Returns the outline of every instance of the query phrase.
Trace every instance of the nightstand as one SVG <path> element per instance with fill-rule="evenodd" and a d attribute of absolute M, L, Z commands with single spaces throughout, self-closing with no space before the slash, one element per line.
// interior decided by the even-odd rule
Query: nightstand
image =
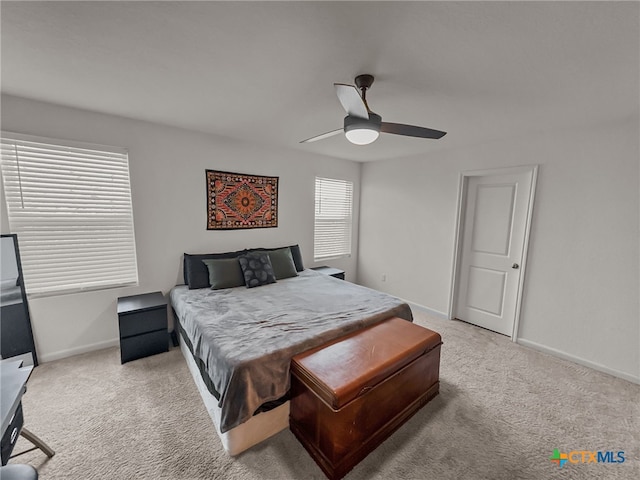
<path fill-rule="evenodd" d="M 168 351 L 167 310 L 167 303 L 161 292 L 151 293 L 118 298 L 117 309 L 119 323 L 120 339 L 121 363 Z"/>
<path fill-rule="evenodd" d="M 320 273 L 340 279 L 345 281 L 345 272 L 340 269 L 327 266 L 320 266 L 312 268 L 311 269 Z"/>

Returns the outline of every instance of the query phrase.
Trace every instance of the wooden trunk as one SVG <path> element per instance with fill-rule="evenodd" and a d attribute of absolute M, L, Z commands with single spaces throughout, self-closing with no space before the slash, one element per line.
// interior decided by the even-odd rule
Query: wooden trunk
<path fill-rule="evenodd" d="M 332 480 L 341 478 L 439 392 L 440 334 L 395 317 L 294 357 L 292 361 L 290 429 L 327 476 Z"/>

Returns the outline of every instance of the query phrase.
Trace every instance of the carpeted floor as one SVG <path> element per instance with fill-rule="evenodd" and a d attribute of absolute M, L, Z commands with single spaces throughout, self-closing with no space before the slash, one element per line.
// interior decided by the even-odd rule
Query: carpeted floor
<path fill-rule="evenodd" d="M 443 338 L 440 394 L 344 478 L 349 480 L 390 479 L 630 479 L 640 478 L 640 386 L 514 344 L 506 337 L 460 322 L 433 318 L 417 311 L 416 322 L 441 333 Z M 37 449 L 10 461 L 28 463 L 39 469 L 41 479 L 128 479 L 232 479 L 321 479 L 326 478 L 288 429 L 233 459 L 225 454 L 179 350 L 120 365 L 117 347 L 44 364 L 35 369 L 23 401 L 27 427 L 57 451 L 51 460 Z M 565 454 L 573 450 L 625 452 L 625 463 L 566 464 L 562 469 L 548 459 L 556 448 Z M 20 437 L 15 453 L 31 446 Z"/>

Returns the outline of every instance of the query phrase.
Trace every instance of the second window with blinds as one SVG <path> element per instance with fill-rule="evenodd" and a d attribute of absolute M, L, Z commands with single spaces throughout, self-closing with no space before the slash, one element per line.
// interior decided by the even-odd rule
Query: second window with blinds
<path fill-rule="evenodd" d="M 344 180 L 316 177 L 315 182 L 315 212 L 314 235 L 314 261 L 347 256 L 351 255 L 353 190 L 353 182 Z"/>

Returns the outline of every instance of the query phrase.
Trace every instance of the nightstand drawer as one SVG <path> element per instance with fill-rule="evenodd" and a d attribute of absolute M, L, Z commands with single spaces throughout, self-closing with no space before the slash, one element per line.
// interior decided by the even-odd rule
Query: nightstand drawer
<path fill-rule="evenodd" d="M 2 465 L 6 464 L 11 454 L 23 425 L 24 421 L 22 408 L 22 404 L 20 403 L 9 425 L 2 436 L 0 447 Z"/>
<path fill-rule="evenodd" d="M 162 330 L 138 335 L 121 339 L 120 343 L 121 355 L 121 364 L 133 360 L 168 351 L 168 334 L 166 327 Z"/>
<path fill-rule="evenodd" d="M 120 337 L 123 338 L 154 331 L 162 329 L 167 330 L 167 310 L 165 305 L 161 307 L 154 309 L 123 314 L 119 314 Z"/>

